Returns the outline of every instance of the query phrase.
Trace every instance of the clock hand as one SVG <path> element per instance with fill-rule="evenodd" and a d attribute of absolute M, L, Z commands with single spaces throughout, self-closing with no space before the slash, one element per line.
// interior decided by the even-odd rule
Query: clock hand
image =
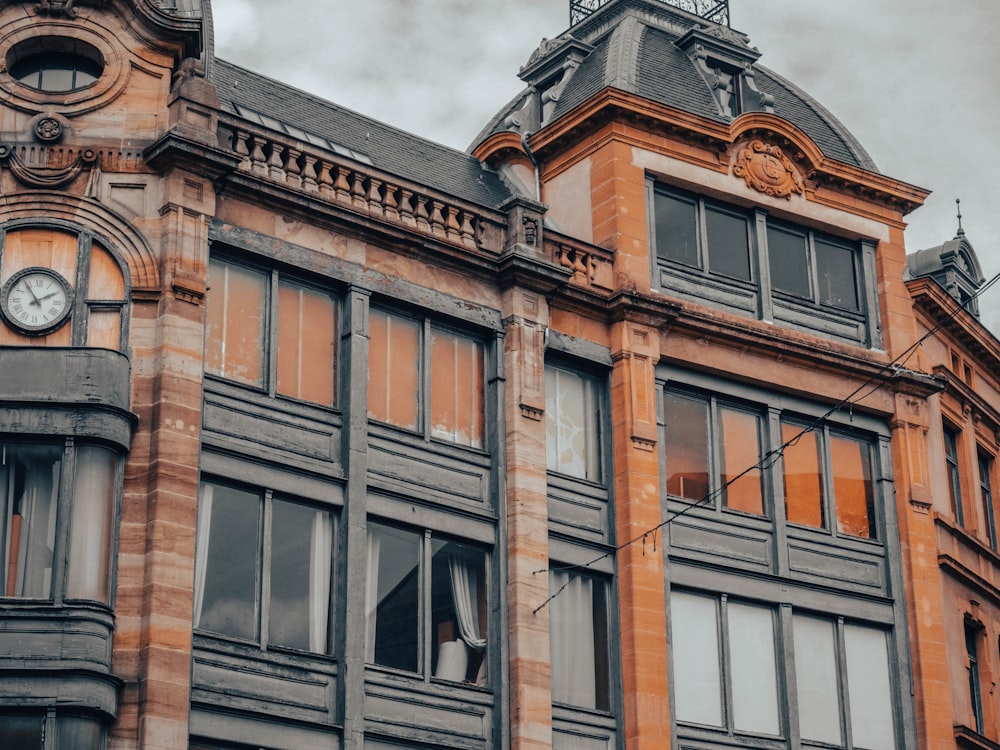
<path fill-rule="evenodd" d="M 58 291 L 56 291 L 36 299 L 36 301 L 40 303 L 40 302 L 45 300 L 58 294 Z"/>
<path fill-rule="evenodd" d="M 34 293 L 31 288 L 28 284 L 22 284 L 23 288 L 27 290 L 33 300 L 32 304 L 40 307 L 40 301 L 38 297 Z"/>

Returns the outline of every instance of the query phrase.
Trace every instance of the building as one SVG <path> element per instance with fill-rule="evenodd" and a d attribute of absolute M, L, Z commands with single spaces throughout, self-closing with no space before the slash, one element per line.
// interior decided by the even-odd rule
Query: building
<path fill-rule="evenodd" d="M 904 218 L 928 193 L 880 173 L 861 145 L 817 101 L 762 65 L 745 35 L 662 0 L 576 3 L 573 29 L 542 44 L 520 71 L 525 91 L 496 115 L 466 154 L 442 147 L 215 58 L 208 0 L 16 0 L 0 5 L 0 191 L 0 541 L 6 590 L 0 601 L 0 745 L 19 749 L 448 748 L 835 748 L 992 747 L 998 738 L 990 678 L 996 632 L 992 543 L 973 496 L 992 499 L 997 445 L 997 342 L 974 320 L 974 290 L 983 283 L 967 240 L 906 259 Z M 945 497 L 951 475 L 966 499 L 952 515 Z M 979 703 L 967 701 L 971 663 L 979 666 Z"/>

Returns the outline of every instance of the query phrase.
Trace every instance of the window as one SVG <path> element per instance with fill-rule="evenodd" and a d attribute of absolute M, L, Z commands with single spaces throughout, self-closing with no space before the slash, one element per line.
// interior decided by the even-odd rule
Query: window
<path fill-rule="evenodd" d="M 799 725 L 802 739 L 871 750 L 891 750 L 896 747 L 892 689 L 890 677 L 887 635 L 880 629 L 796 613 L 793 617 L 793 641 Z M 844 735 L 845 727 L 850 736 L 849 746 Z M 845 716 L 845 707 L 849 712 L 849 722 Z"/>
<path fill-rule="evenodd" d="M 444 441 L 476 448 L 484 447 L 484 351 L 482 343 L 464 335 L 421 321 L 372 308 L 370 314 L 368 418 Z"/>
<path fill-rule="evenodd" d="M 368 663 L 448 681 L 485 685 L 487 678 L 487 644 L 488 622 L 487 553 L 471 544 L 438 536 L 430 531 L 420 531 L 374 522 L 368 525 L 368 580 L 366 596 L 366 659 Z"/>
<path fill-rule="evenodd" d="M 812 428 L 793 422 L 782 420 L 782 429 L 784 494 L 787 521 L 791 523 L 818 528 L 829 528 L 831 518 L 836 521 L 835 529 L 838 534 L 873 539 L 877 538 L 874 489 L 872 471 L 872 446 L 866 441 L 821 427 Z"/>
<path fill-rule="evenodd" d="M 43 343 L 48 346 L 90 346 L 123 351 L 127 340 L 127 279 L 115 255 L 92 234 L 53 222 L 54 226 L 17 225 L 0 231 L 3 246 L 0 250 L 0 278 L 9 278 L 16 273 L 34 267 L 41 267 L 62 277 L 71 290 L 72 302 L 67 320 L 42 337 L 33 337 L 29 340 L 4 323 L 4 318 L 0 314 L 0 344 L 22 345 Z"/>
<path fill-rule="evenodd" d="M 571 705 L 575 707 L 605 711 L 610 711 L 608 617 L 607 583 L 603 579 L 563 569 L 552 569 L 549 574 L 550 601 L 549 610 L 551 678 L 553 702 Z"/>
<path fill-rule="evenodd" d="M 980 452 L 978 456 L 978 463 L 980 482 L 980 488 L 984 521 L 988 542 L 993 550 L 997 550 L 997 538 L 991 479 L 993 471 L 994 461 L 990 455 Z"/>
<path fill-rule="evenodd" d="M 718 204 L 683 194 L 656 190 L 653 195 L 657 257 L 663 260 L 672 261 L 744 281 L 751 281 L 751 272 L 749 223 L 745 215 Z"/>
<path fill-rule="evenodd" d="M 964 628 L 971 712 L 976 732 L 982 734 L 984 730 L 984 720 L 980 676 L 978 652 L 978 641 L 982 633 L 982 628 L 977 624 L 966 620 Z"/>
<path fill-rule="evenodd" d="M 546 389 L 546 457 L 548 470 L 596 482 L 601 481 L 601 462 L 600 449 L 601 427 L 601 388 L 596 377 L 553 365 L 545 365 Z"/>
<path fill-rule="evenodd" d="M 782 734 L 778 709 L 778 675 L 775 655 L 774 612 L 769 608 L 675 591 L 671 597 L 671 622 L 675 701 L 677 721 L 727 728 L 731 732 L 777 735 Z"/>
<path fill-rule="evenodd" d="M 727 310 L 828 335 L 858 344 L 872 344 L 877 332 L 874 325 L 869 332 L 866 315 L 871 313 L 876 301 L 866 291 L 874 288 L 874 244 L 852 242 L 770 217 L 761 209 L 749 210 L 650 182 L 651 246 L 655 249 L 654 288 Z"/>
<path fill-rule="evenodd" d="M 209 262 L 205 355 L 207 373 L 266 390 L 270 393 L 329 406 L 335 405 L 337 317 L 336 301 L 332 295 L 273 271 L 269 273 L 214 258 Z"/>
<path fill-rule="evenodd" d="M 945 457 L 950 501 L 956 524 L 961 527 L 965 526 L 960 470 L 958 456 L 959 432 L 945 425 L 943 432 L 945 452 Z"/>
<path fill-rule="evenodd" d="M 115 516 L 117 504 L 119 458 L 116 453 L 102 446 L 46 443 L 0 443 L 0 556 L 3 566 L 3 596 L 8 597 L 52 600 L 83 599 L 110 604 L 111 578 Z M 62 549 L 60 527 L 69 524 L 67 549 Z M 60 574 L 63 559 L 68 559 L 64 581 Z M 66 478 L 67 466 L 75 466 L 74 474 Z"/>
<path fill-rule="evenodd" d="M 271 490 L 242 489 L 213 482 L 202 482 L 199 497 L 193 626 L 198 630 L 254 642 L 265 648 L 280 647 L 329 655 L 331 647 L 331 591 L 333 567 L 334 516 L 331 510 L 276 496 Z"/>
<path fill-rule="evenodd" d="M 760 465 L 762 424 L 759 414 L 709 398 L 679 393 L 668 392 L 665 397 L 667 495 L 698 503 L 713 498 L 710 507 L 720 504 L 726 509 L 761 515 L 765 513 Z M 713 493 L 718 493 L 719 500 L 715 503 Z"/>
<path fill-rule="evenodd" d="M 44 37 L 27 40 L 15 45 L 7 56 L 7 67 L 12 77 L 24 86 L 48 93 L 62 93 L 80 90 L 94 83 L 102 74 L 104 65 L 101 53 L 93 46 L 80 40 L 57 37 Z"/>
<path fill-rule="evenodd" d="M 51 710 L 47 712 L 0 713 L 0 747 L 9 748 L 13 750 L 46 750 L 58 748 L 70 748 L 74 750 L 99 750 L 104 747 L 105 731 L 100 722 L 95 719 L 81 716 L 61 715 Z"/>
<path fill-rule="evenodd" d="M 742 111 L 741 73 L 734 67 L 710 59 L 706 62 L 715 77 L 712 88 L 714 94 L 724 112 L 732 118 L 737 117 Z"/>
<path fill-rule="evenodd" d="M 782 720 L 786 711 L 798 717 L 799 739 L 792 738 L 794 747 L 806 742 L 873 750 L 895 749 L 894 696 L 891 679 L 887 632 L 880 628 L 719 597 L 676 591 L 671 593 L 671 643 L 676 717 L 679 723 L 719 729 L 730 735 L 785 735 L 793 729 Z M 781 651 L 777 637 L 779 618 L 790 617 L 793 637 Z"/>

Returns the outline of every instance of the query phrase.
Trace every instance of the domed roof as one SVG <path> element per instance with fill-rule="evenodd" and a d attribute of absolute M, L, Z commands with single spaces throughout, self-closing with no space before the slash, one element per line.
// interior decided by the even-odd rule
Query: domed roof
<path fill-rule="evenodd" d="M 811 138 L 825 156 L 876 173 L 876 164 L 862 146 L 832 114 L 794 84 L 755 62 L 761 53 L 749 46 L 747 36 L 656 0 L 612 0 L 554 41 L 544 40 L 519 75 L 529 86 L 500 112 L 477 137 L 473 147 L 495 133 L 514 129 L 526 135 L 557 120 L 608 86 L 707 119 L 726 123 L 743 111 L 769 111 L 789 121 Z M 729 102 L 731 97 L 739 97 L 740 107 L 736 112 Z"/>

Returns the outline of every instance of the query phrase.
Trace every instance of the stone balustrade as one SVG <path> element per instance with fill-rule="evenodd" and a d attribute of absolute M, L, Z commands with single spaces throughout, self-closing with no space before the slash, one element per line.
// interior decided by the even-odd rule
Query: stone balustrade
<path fill-rule="evenodd" d="M 570 283 L 600 293 L 605 293 L 613 289 L 613 252 L 552 231 L 547 229 L 545 237 L 545 252 L 552 262 L 573 272 Z"/>
<path fill-rule="evenodd" d="M 406 226 L 442 241 L 467 248 L 499 253 L 504 237 L 503 215 L 490 216 L 468 205 L 460 204 L 438 193 L 418 189 L 372 167 L 310 147 L 291 138 L 253 127 L 238 119 L 219 119 L 220 142 L 240 157 L 239 170 L 368 215 Z"/>

